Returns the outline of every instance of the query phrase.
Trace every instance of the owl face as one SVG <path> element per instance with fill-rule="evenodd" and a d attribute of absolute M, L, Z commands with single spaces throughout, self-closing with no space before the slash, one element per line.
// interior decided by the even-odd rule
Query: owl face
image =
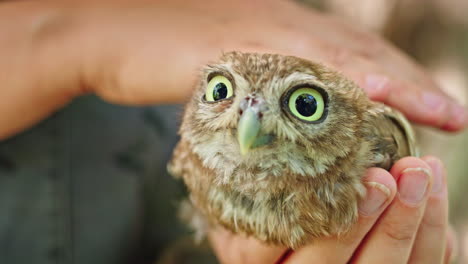
<path fill-rule="evenodd" d="M 352 83 L 319 65 L 293 57 L 265 54 L 249 54 L 233 52 L 225 54 L 218 63 L 210 65 L 205 68 L 198 88 L 189 107 L 192 111 L 186 111 L 185 124 L 187 136 L 195 153 L 199 155 L 205 166 L 220 172 L 219 179 L 223 183 L 248 180 L 252 183 L 264 179 L 283 177 L 293 174 L 305 177 L 313 177 L 326 171 L 328 167 L 338 159 L 347 155 L 359 143 L 355 140 L 360 130 L 359 125 L 366 107 L 359 98 L 366 95 Z M 241 175 L 238 171 L 245 171 Z"/>

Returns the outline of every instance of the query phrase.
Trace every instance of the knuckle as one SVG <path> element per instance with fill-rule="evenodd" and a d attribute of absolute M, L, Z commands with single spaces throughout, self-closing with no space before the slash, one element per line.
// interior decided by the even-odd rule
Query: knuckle
<path fill-rule="evenodd" d="M 436 196 L 436 197 L 432 196 L 429 200 L 425 210 L 424 216 L 421 222 L 421 225 L 423 228 L 431 230 L 431 232 L 443 232 L 448 226 L 448 218 L 447 201 L 445 197 Z"/>
<path fill-rule="evenodd" d="M 360 57 L 368 60 L 373 61 L 380 56 L 381 52 L 381 51 L 376 44 L 371 41 L 369 42 L 367 42 L 366 45 L 358 48 L 356 48 L 356 54 Z"/>
<path fill-rule="evenodd" d="M 47 12 L 43 12 L 33 17 L 32 18 L 32 22 L 30 23 L 31 37 L 33 43 L 46 43 L 50 44 L 55 42 L 61 36 L 66 33 L 65 28 L 66 23 L 65 17 L 62 13 L 60 9 L 54 9 Z"/>
<path fill-rule="evenodd" d="M 414 89 L 411 85 L 397 77 L 392 77 L 391 79 L 390 77 L 385 88 L 390 92 L 391 90 L 391 96 L 393 96 L 393 97 L 388 99 L 394 99 L 396 102 L 400 98 L 402 94 L 407 94 L 411 93 Z"/>
<path fill-rule="evenodd" d="M 265 46 L 262 42 L 255 40 L 244 40 L 246 41 L 242 41 L 241 44 L 244 48 L 249 49 L 255 50 L 256 49 L 261 49 L 265 48 Z"/>
<path fill-rule="evenodd" d="M 333 64 L 341 66 L 346 64 L 347 62 L 352 61 L 351 59 L 353 56 L 352 52 L 349 50 L 345 48 L 337 47 L 328 47 L 328 51 L 330 56 L 330 59 Z"/>
<path fill-rule="evenodd" d="M 384 235 L 390 239 L 392 241 L 399 244 L 408 244 L 412 243 L 417 227 L 415 224 L 411 223 L 406 223 L 389 221 L 384 223 L 383 228 L 382 230 Z"/>
<path fill-rule="evenodd" d="M 428 227 L 432 230 L 434 231 L 438 230 L 440 231 L 445 230 L 446 226 L 446 223 L 443 218 L 439 217 L 424 217 L 421 222 L 421 225 Z"/>
<path fill-rule="evenodd" d="M 375 34 L 370 34 L 366 32 L 352 32 L 350 35 L 350 40 L 359 45 L 353 45 L 354 52 L 357 56 L 368 59 L 373 61 L 379 58 L 384 56 L 388 51 L 386 47 L 387 46 L 385 42 Z"/>

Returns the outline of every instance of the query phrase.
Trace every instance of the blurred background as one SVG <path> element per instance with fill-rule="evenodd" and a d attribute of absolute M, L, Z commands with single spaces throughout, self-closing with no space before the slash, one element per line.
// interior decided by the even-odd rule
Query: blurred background
<path fill-rule="evenodd" d="M 408 54 L 425 67 L 447 93 L 467 107 L 468 100 L 468 1 L 464 0 L 362 0 L 358 1 L 336 0 L 302 0 L 303 3 L 329 13 L 378 33 Z M 467 201 L 468 175 L 468 132 L 458 134 L 446 133 L 423 127 L 418 127 L 417 131 L 423 155 L 430 154 L 440 157 L 447 165 L 450 203 L 450 220 L 455 228 L 460 243 L 458 263 L 468 263 L 468 205 Z"/>
<path fill-rule="evenodd" d="M 188 231 L 177 218 L 176 207 L 184 192 L 182 184 L 173 180 L 167 173 L 165 168 L 177 139 L 176 132 L 178 125 L 174 120 L 180 120 L 181 106 L 127 107 L 108 104 L 94 96 L 86 96 L 78 99 L 31 130 L 0 143 L 0 235 L 0 263 L 43 263 L 149 263 L 162 256 L 162 263 L 174 263 L 174 248 L 187 244 Z M 466 106 L 468 101 L 468 0 L 399 0 L 298 0 L 303 4 L 334 15 L 344 20 L 380 34 L 426 67 L 444 90 Z M 465 189 L 468 184 L 468 132 L 454 135 L 418 126 L 418 132 L 423 154 L 435 154 L 445 162 L 449 173 L 450 217 L 459 238 L 459 263 L 468 263 L 468 206 Z M 213 257 L 207 254 L 201 263 L 214 263 Z M 121 249 L 116 255 L 115 248 Z"/>

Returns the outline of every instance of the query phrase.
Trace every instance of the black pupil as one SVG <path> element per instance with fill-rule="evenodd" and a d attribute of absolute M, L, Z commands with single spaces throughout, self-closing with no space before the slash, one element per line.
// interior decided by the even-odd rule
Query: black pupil
<path fill-rule="evenodd" d="M 297 98 L 295 102 L 296 108 L 299 113 L 304 116 L 307 117 L 311 116 L 316 112 L 317 108 L 317 102 L 315 98 L 315 97 L 310 94 L 302 94 L 297 97 Z"/>
<path fill-rule="evenodd" d="M 224 83 L 220 82 L 221 83 L 217 83 L 213 90 L 213 98 L 214 100 L 218 100 L 223 99 L 227 97 L 228 91 L 227 87 Z"/>

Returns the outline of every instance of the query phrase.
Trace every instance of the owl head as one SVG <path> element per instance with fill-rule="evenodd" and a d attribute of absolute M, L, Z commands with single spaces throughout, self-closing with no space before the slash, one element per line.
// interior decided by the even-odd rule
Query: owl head
<path fill-rule="evenodd" d="M 180 131 L 181 138 L 169 167 L 172 175 L 183 178 L 190 192 L 191 201 L 211 223 L 221 225 L 233 231 L 251 235 L 265 242 L 296 248 L 320 237 L 346 233 L 358 217 L 358 200 L 366 194 L 362 179 L 366 168 L 373 166 L 389 168 L 394 160 L 414 153 L 414 136 L 408 123 L 401 114 L 382 104 L 371 102 L 360 88 L 340 74 L 324 66 L 297 57 L 269 54 L 231 52 L 225 54 L 216 62 L 205 67 L 192 97 L 186 108 Z"/>
<path fill-rule="evenodd" d="M 368 106 L 363 92 L 356 85 L 325 67 L 296 57 L 271 54 L 259 54 L 232 52 L 223 55 L 218 62 L 209 65 L 204 68 L 200 81 L 186 110 L 181 130 L 182 136 L 189 141 L 193 151 L 200 157 L 204 166 L 218 172 L 216 181 L 220 183 L 235 183 L 238 188 L 261 187 L 261 180 L 286 182 L 280 178 L 290 174 L 296 177 L 316 177 L 355 149 L 359 141 L 362 116 Z"/>

